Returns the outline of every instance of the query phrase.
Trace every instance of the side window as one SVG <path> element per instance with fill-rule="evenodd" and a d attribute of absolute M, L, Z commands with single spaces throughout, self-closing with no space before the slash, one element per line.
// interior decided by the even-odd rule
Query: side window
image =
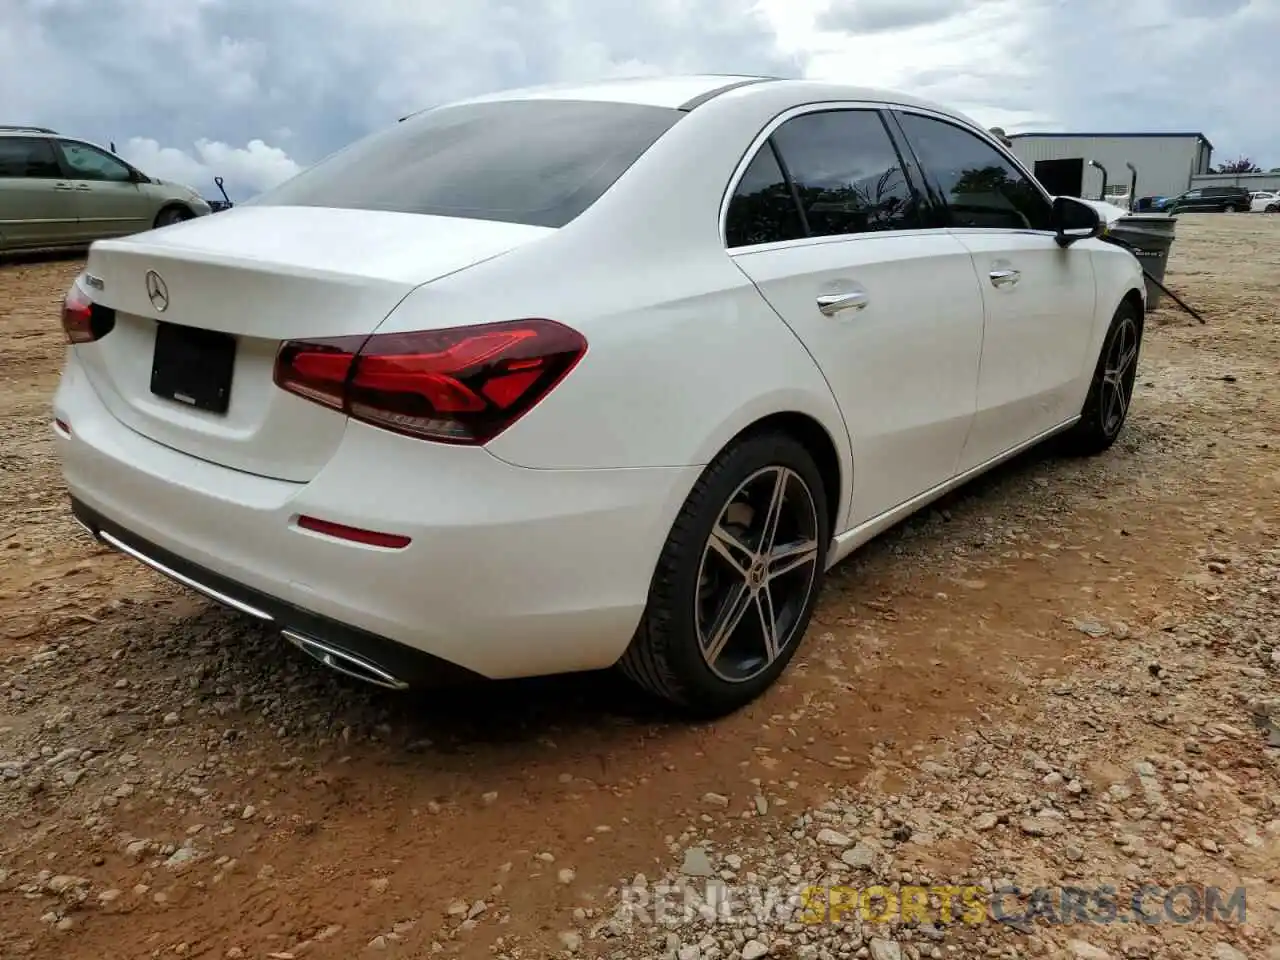
<path fill-rule="evenodd" d="M 59 148 L 74 178 L 89 180 L 124 182 L 132 182 L 132 171 L 124 163 L 100 150 L 84 144 L 67 141 L 59 141 Z"/>
<path fill-rule="evenodd" d="M 766 142 L 761 147 L 743 175 L 730 202 L 726 220 L 726 241 L 729 248 L 789 240 L 805 236 L 805 230 L 789 185 L 778 164 L 771 142 Z"/>
<path fill-rule="evenodd" d="M 57 179 L 62 177 L 53 149 L 47 140 L 37 137 L 0 137 L 0 178 L 24 178 Z"/>
<path fill-rule="evenodd" d="M 976 135 L 954 124 L 910 113 L 901 113 L 898 118 L 921 164 L 940 188 L 950 211 L 951 223 L 955 227 L 1048 230 L 1052 229 L 1052 207 L 1036 185 L 995 149 Z"/>
<path fill-rule="evenodd" d="M 919 228 L 922 224 L 918 200 L 906 178 L 901 161 L 878 112 L 871 110 L 835 110 L 804 114 L 782 124 L 773 137 L 797 191 L 811 235 L 824 236 Z"/>

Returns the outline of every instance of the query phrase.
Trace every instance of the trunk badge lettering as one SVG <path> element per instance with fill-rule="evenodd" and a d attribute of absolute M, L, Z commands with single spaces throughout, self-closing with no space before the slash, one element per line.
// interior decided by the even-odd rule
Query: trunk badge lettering
<path fill-rule="evenodd" d="M 169 307 L 169 293 L 165 281 L 153 270 L 148 270 L 145 276 L 146 291 L 151 303 L 157 312 L 163 312 Z"/>

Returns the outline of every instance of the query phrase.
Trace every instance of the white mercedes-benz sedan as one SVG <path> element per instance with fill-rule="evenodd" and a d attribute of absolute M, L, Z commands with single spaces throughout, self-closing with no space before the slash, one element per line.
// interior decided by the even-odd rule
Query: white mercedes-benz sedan
<path fill-rule="evenodd" d="M 423 111 L 345 149 L 253 201 L 221 214 L 94 245 L 62 308 L 69 347 L 53 420 L 75 517 L 98 539 L 194 590 L 267 624 L 327 666 L 385 687 L 404 689 L 449 671 L 496 679 L 618 667 L 642 686 L 692 713 L 720 714 L 752 700 L 776 679 L 799 648 L 827 568 L 881 531 L 984 470 L 1056 434 L 1077 453 L 1111 446 L 1127 415 L 1145 319 L 1143 273 L 1131 253 L 1104 241 L 1096 210 L 1079 200 L 1051 197 L 989 132 L 954 110 L 890 92 L 771 78 L 688 76 L 507 92 Z"/>

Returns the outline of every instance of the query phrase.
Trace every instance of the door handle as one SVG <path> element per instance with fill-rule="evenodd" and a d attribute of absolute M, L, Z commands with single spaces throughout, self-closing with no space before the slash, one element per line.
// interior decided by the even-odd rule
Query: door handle
<path fill-rule="evenodd" d="M 1020 278 L 1020 271 L 1012 269 L 999 269 L 990 271 L 989 276 L 991 282 L 994 287 L 1001 287 L 1016 284 Z"/>
<path fill-rule="evenodd" d="M 82 184 L 84 183 L 75 185 L 75 189 L 79 191 L 89 192 L 93 189 L 87 184 Z"/>
<path fill-rule="evenodd" d="M 70 183 L 62 182 L 55 182 L 54 189 L 58 191 L 72 191 L 74 188 Z"/>
<path fill-rule="evenodd" d="M 857 291 L 848 293 L 820 295 L 816 298 L 816 303 L 820 312 L 825 316 L 832 317 L 846 310 L 862 310 L 869 304 L 869 295 L 863 291 Z"/>

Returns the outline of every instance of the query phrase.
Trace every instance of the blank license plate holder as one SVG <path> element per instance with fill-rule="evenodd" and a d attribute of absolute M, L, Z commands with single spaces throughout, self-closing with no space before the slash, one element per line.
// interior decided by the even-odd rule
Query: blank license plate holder
<path fill-rule="evenodd" d="M 156 333 L 150 388 L 154 395 L 211 413 L 225 414 L 229 407 L 237 344 L 234 335 L 159 321 Z"/>

